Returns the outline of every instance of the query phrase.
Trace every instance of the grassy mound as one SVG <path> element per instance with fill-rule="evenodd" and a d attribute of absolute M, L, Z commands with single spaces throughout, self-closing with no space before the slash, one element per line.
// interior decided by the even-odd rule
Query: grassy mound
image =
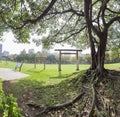
<path fill-rule="evenodd" d="M 78 93 L 82 92 L 82 83 L 79 81 L 83 80 L 81 78 L 83 75 L 85 71 L 83 71 L 79 73 L 74 73 L 69 75 L 69 79 L 67 79 L 63 81 L 58 84 L 50 85 L 45 85 L 45 83 L 44 82 L 40 82 L 26 79 L 17 81 L 10 82 L 8 81 L 4 82 L 4 86 L 3 86 L 6 93 L 6 94 L 10 94 L 12 93 L 17 99 L 19 105 L 22 109 L 23 110 L 23 114 L 25 117 L 27 113 L 30 116 L 28 117 L 33 117 L 33 115 L 40 111 L 38 110 L 37 109 L 28 107 L 27 104 L 31 103 L 35 103 L 41 106 L 41 107 L 46 106 L 48 106 L 56 104 L 64 103 L 68 101 L 73 99 Z"/>
<path fill-rule="evenodd" d="M 8 94 L 12 93 L 17 99 L 18 103 L 22 110 L 22 114 L 26 117 L 28 116 L 31 117 L 35 117 L 37 113 L 40 113 L 44 108 L 45 107 L 63 103 L 68 102 L 76 97 L 79 93 L 84 92 L 85 92 L 85 94 L 83 98 L 82 98 L 76 103 L 71 106 L 57 110 L 45 113 L 41 116 L 50 117 L 54 116 L 55 117 L 59 116 L 66 117 L 72 116 L 72 117 L 76 116 L 80 116 L 87 117 L 92 107 L 92 103 L 93 97 L 92 92 L 93 94 L 92 87 L 91 76 L 86 76 L 85 73 L 87 71 L 81 71 L 80 73 L 76 72 L 72 74 L 69 75 L 69 78 L 66 77 L 66 80 L 59 82 L 61 83 L 56 84 L 48 85 L 44 82 L 35 81 L 27 79 L 17 81 L 9 82 L 4 82 L 4 89 L 6 93 L 7 94 Z M 106 78 L 105 80 L 104 80 L 96 86 L 96 91 L 100 101 L 100 107 L 106 106 L 102 104 L 105 103 L 107 106 L 105 108 L 117 109 L 118 110 L 120 109 L 119 100 L 120 102 L 120 97 L 119 93 L 120 89 L 120 81 L 118 80 L 111 80 Z M 109 116 L 109 112 L 105 110 L 101 109 L 99 112 L 100 115 L 105 117 Z M 117 72 L 109 71 L 115 74 L 119 74 L 119 72 Z M 40 116 L 41 115 L 37 116 L 40 117 Z"/>

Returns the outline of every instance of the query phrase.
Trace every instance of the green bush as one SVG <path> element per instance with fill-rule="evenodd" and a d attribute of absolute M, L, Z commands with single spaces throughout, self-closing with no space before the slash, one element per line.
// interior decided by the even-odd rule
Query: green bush
<path fill-rule="evenodd" d="M 6 96 L 3 91 L 2 88 L 2 83 L 0 80 L 0 116 L 5 117 L 23 117 L 20 112 L 20 110 L 17 103 L 15 97 L 14 99 L 13 95 L 10 95 Z"/>

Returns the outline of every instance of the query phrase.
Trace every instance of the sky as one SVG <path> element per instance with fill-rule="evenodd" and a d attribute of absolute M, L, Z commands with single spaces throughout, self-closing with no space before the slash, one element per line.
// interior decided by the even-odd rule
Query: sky
<path fill-rule="evenodd" d="M 24 49 L 25 49 L 27 53 L 29 49 L 34 49 L 35 51 L 36 52 L 41 50 L 41 46 L 37 47 L 34 43 L 28 44 L 24 43 L 26 44 L 16 43 L 14 41 L 15 39 L 13 34 L 10 32 L 8 33 L 4 33 L 3 38 L 4 41 L 2 42 L 0 42 L 3 46 L 3 51 L 9 51 L 10 54 L 18 54 Z"/>
<path fill-rule="evenodd" d="M 42 47 L 40 44 L 40 46 L 36 46 L 35 43 L 31 42 L 33 43 L 27 44 L 22 44 L 16 43 L 12 40 L 15 40 L 14 35 L 13 36 L 12 32 L 7 32 L 9 33 L 4 33 L 3 38 L 4 41 L 2 42 L 0 42 L 3 46 L 2 45 L 3 50 L 2 48 L 3 51 L 8 51 L 10 55 L 11 54 L 18 54 L 24 49 L 25 49 L 27 53 L 29 49 L 34 49 L 35 51 L 36 52 L 41 51 Z M 68 48 L 66 49 L 72 49 L 70 48 L 75 49 L 75 47 L 71 47 L 71 46 L 66 44 L 63 46 L 62 46 L 59 44 L 57 44 L 54 48 L 50 50 L 51 53 L 55 53 L 54 49 L 55 50 L 56 49 L 60 49 L 60 48 L 64 49 Z M 89 50 L 86 50 L 82 52 L 82 53 L 86 54 L 84 53 L 89 53 Z"/>

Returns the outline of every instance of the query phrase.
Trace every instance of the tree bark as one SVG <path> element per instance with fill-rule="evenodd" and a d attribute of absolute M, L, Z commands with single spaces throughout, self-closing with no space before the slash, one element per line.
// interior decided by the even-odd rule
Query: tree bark
<path fill-rule="evenodd" d="M 105 55 L 107 40 L 107 31 L 103 32 L 102 32 L 99 38 L 100 43 L 99 41 L 98 52 L 98 57 L 97 61 L 98 61 L 97 69 L 98 73 L 100 73 L 102 75 L 104 71 L 104 65 Z"/>
<path fill-rule="evenodd" d="M 96 72 L 98 77 L 102 77 L 103 78 L 106 74 L 105 70 L 106 71 L 104 67 L 105 54 L 107 41 L 108 31 L 109 26 L 107 25 L 103 25 L 103 26 L 102 30 L 100 30 L 93 25 L 92 22 L 92 0 L 84 0 L 84 13 L 87 26 L 89 38 L 90 43 L 91 55 L 91 68 L 89 69 L 97 71 Z M 98 43 L 97 41 L 96 43 L 93 37 L 93 33 L 96 34 L 99 39 Z M 96 45 L 97 43 L 97 47 Z M 104 18 L 103 19 L 104 21 Z"/>
<path fill-rule="evenodd" d="M 92 70 L 96 69 L 97 65 L 97 54 L 95 48 L 94 42 L 91 40 L 90 43 L 91 55 L 91 65 L 90 69 Z"/>
<path fill-rule="evenodd" d="M 95 70 L 97 66 L 96 55 L 95 45 L 93 39 L 91 26 L 92 20 L 92 5 L 91 7 L 92 3 L 92 0 L 84 0 L 84 10 L 85 18 L 88 30 L 89 42 L 90 42 L 91 56 L 91 65 L 90 69 L 94 70 L 94 68 Z"/>

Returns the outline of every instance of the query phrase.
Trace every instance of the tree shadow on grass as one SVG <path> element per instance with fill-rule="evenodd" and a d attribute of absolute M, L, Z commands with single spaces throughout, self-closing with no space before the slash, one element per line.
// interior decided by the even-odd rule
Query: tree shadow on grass
<path fill-rule="evenodd" d="M 27 79 L 21 79 L 21 80 L 7 81 L 3 81 L 3 89 L 5 90 L 6 94 L 13 93 L 14 93 L 14 95 L 18 97 L 20 93 L 21 95 L 24 94 L 26 92 L 31 91 L 29 90 L 33 90 L 39 86 L 40 87 L 42 87 L 45 83 L 46 82 L 41 82 L 33 80 Z"/>
<path fill-rule="evenodd" d="M 62 78 L 69 78 L 78 74 L 80 72 L 76 72 L 68 74 L 62 74 L 61 70 L 59 73 L 58 71 L 58 76 L 49 77 L 51 78 L 49 79 Z"/>
<path fill-rule="evenodd" d="M 44 71 L 44 69 L 40 70 L 37 70 L 33 68 L 34 69 L 30 69 L 26 71 L 28 72 L 35 73 L 39 73 Z"/>

